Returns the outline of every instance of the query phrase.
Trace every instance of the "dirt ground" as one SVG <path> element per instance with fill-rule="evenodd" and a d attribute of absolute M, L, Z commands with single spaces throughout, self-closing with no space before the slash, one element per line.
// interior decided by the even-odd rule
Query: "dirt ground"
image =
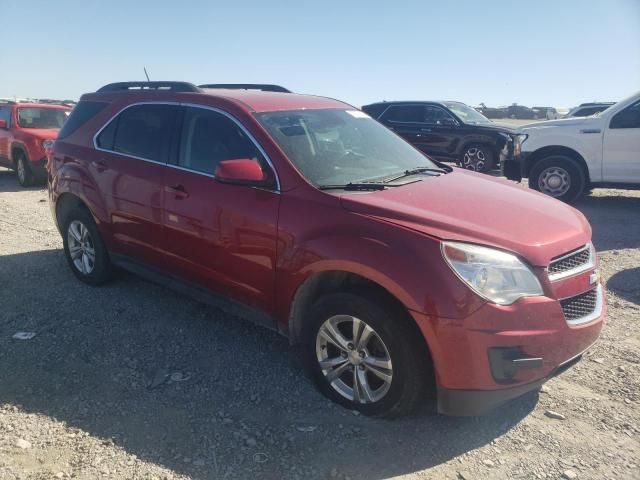
<path fill-rule="evenodd" d="M 591 222 L 603 276 L 608 284 L 608 316 L 601 338 L 580 364 L 550 382 L 541 391 L 516 400 L 494 412 L 479 418 L 448 418 L 423 412 L 395 421 L 369 419 L 333 405 L 314 390 L 295 361 L 284 338 L 126 273 L 104 288 L 91 288 L 76 281 L 64 260 L 61 239 L 51 219 L 43 188 L 20 189 L 12 173 L 0 168 L 0 480 L 68 478 L 85 479 L 261 478 L 268 479 L 378 479 L 396 477 L 408 479 L 539 479 L 639 479 L 640 470 L 640 191 L 596 190 L 577 205 Z M 30 341 L 11 338 L 19 330 L 37 333 Z M 548 409 L 558 413 L 562 420 L 545 415 Z"/>

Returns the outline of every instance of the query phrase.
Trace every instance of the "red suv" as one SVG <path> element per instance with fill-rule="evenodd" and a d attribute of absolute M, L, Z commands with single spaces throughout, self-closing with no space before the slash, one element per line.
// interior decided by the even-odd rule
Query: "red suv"
<path fill-rule="evenodd" d="M 71 107 L 67 105 L 26 102 L 1 101 L 0 106 L 0 166 L 4 166 L 15 170 L 20 184 L 25 187 L 29 186 L 37 182 L 42 183 L 47 180 L 45 151 L 48 145 L 53 144 L 53 140 L 69 115 Z"/>
<path fill-rule="evenodd" d="M 84 95 L 56 140 L 49 175 L 51 209 L 64 241 L 64 251 L 74 275 L 91 286 L 106 282 L 113 266 L 123 267 L 269 326 L 300 345 L 312 378 L 324 394 L 345 406 L 373 416 L 406 414 L 434 392 L 441 414 L 476 415 L 539 386 L 574 363 L 595 342 L 602 327 L 605 307 L 589 225 L 583 215 L 566 204 L 508 182 L 436 163 L 359 110 L 337 100 L 282 92 L 282 88 L 259 86 L 264 90 L 204 88 L 181 82 L 115 83 Z M 473 194 L 474 202 L 460 201 Z"/>

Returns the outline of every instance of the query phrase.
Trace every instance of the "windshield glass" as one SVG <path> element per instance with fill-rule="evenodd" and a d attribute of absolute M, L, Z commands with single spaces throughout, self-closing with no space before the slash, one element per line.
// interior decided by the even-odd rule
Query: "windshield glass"
<path fill-rule="evenodd" d="M 305 177 L 316 186 L 354 183 L 381 180 L 418 167 L 437 168 L 434 163 L 399 137 L 361 111 L 333 109 L 319 109 L 272 112 L 256 114 L 257 118 L 269 132 L 289 158 Z"/>
<path fill-rule="evenodd" d="M 492 121 L 483 115 L 476 110 L 462 103 L 456 102 L 442 102 L 448 108 L 465 123 L 487 123 Z"/>
<path fill-rule="evenodd" d="M 62 127 L 71 110 L 55 108 L 23 107 L 25 108 L 17 108 L 17 119 L 19 126 L 23 128 L 44 129 L 58 129 Z"/>

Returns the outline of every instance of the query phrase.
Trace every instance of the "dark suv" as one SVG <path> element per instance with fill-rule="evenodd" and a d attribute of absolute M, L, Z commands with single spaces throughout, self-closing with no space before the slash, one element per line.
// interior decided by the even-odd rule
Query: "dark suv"
<path fill-rule="evenodd" d="M 448 414 L 477 414 L 533 389 L 574 363 L 599 335 L 605 310 L 604 293 L 598 277 L 590 227 L 585 218 L 572 207 L 507 181 L 434 162 L 363 112 L 338 100 L 276 91 L 251 91 L 247 88 L 212 88 L 177 82 L 117 83 L 83 96 L 57 137 L 49 163 L 49 190 L 52 212 L 63 238 L 65 256 L 76 278 L 93 286 L 106 282 L 113 265 L 124 267 L 277 330 L 298 346 L 312 379 L 323 393 L 346 407 L 371 415 L 396 415 L 409 412 L 430 394 L 437 395 L 438 410 Z M 473 203 L 460 206 L 460 199 L 473 194 Z"/>
<path fill-rule="evenodd" d="M 467 169 L 480 172 L 488 172 L 509 156 L 517 154 L 518 136 L 514 128 L 492 122 L 476 110 L 460 102 L 450 101 L 439 102 L 425 101 L 392 101 L 363 106 L 362 110 L 395 132 L 417 148 L 431 157 L 443 161 L 454 161 Z"/>

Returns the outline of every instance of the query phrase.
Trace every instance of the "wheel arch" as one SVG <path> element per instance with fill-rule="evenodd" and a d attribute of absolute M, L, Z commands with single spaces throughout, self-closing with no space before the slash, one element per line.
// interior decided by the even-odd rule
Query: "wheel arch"
<path fill-rule="evenodd" d="M 16 157 L 17 152 L 21 153 L 25 156 L 27 161 L 29 161 L 29 156 L 28 151 L 26 147 L 23 143 L 15 141 L 11 143 L 9 151 L 10 155 L 10 162 L 15 165 Z"/>
<path fill-rule="evenodd" d="M 575 150 L 566 146 L 556 145 L 546 146 L 539 149 L 530 154 L 527 159 L 524 170 L 524 176 L 528 177 L 534 165 L 543 159 L 553 155 L 562 155 L 573 159 L 583 172 L 585 176 L 586 184 L 588 185 L 590 181 L 590 177 L 587 164 L 583 156 Z"/>

